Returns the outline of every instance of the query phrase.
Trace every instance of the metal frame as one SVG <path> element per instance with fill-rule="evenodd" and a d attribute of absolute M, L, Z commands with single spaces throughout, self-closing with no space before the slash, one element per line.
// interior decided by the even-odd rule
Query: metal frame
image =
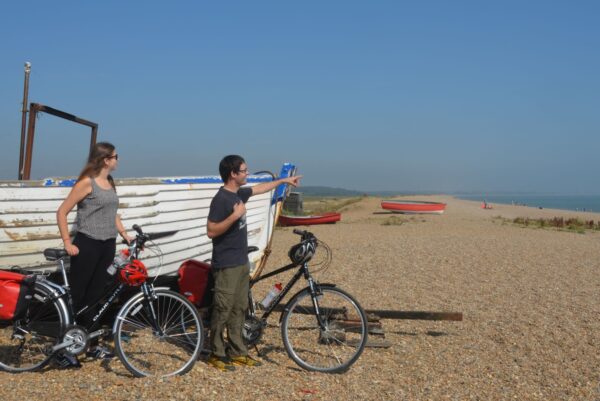
<path fill-rule="evenodd" d="M 30 180 L 31 170 L 36 117 L 38 112 L 43 112 L 71 121 L 90 127 L 91 129 L 90 153 L 96 143 L 98 127 L 98 124 L 78 117 L 60 110 L 45 105 L 34 103 L 30 103 L 29 119 L 27 133 L 27 144 L 24 156 L 23 170 L 19 173 L 19 180 Z"/>

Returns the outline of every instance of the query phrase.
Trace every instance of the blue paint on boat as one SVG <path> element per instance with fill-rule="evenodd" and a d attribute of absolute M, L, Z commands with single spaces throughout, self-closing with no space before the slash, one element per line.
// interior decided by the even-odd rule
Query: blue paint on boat
<path fill-rule="evenodd" d="M 222 179 L 218 176 L 203 176 L 199 177 L 189 177 L 167 178 L 159 179 L 160 183 L 165 184 L 218 184 L 222 183 Z M 43 181 L 42 185 L 45 187 L 72 187 L 76 184 L 77 180 L 76 178 L 64 179 L 58 179 L 48 178 Z M 254 176 L 249 176 L 247 181 L 250 183 L 259 183 L 270 182 L 275 179 L 269 175 L 256 175 Z M 280 177 L 283 178 L 293 175 L 296 169 L 294 165 L 290 163 L 284 163 L 282 167 Z M 285 198 L 287 185 L 282 183 L 276 190 L 273 198 L 273 202 L 276 202 Z"/>
<path fill-rule="evenodd" d="M 273 205 L 279 201 L 283 201 L 286 197 L 287 193 L 288 184 L 280 184 L 276 189 L 273 196 L 272 203 Z M 280 178 L 286 178 L 295 175 L 296 168 L 294 164 L 288 163 L 284 163 L 281 170 L 280 174 Z"/>
<path fill-rule="evenodd" d="M 50 186 L 69 187 L 73 187 L 77 181 L 77 179 L 73 178 L 74 179 L 69 179 L 57 180 L 48 178 L 44 180 L 43 186 L 47 187 Z"/>
<path fill-rule="evenodd" d="M 205 177 L 195 177 L 173 178 L 165 179 L 161 180 L 162 183 L 167 184 L 196 184 L 217 183 L 222 183 L 222 178 L 215 176 L 209 176 Z M 251 176 L 246 180 L 250 183 L 257 183 L 268 182 L 273 181 L 272 177 L 268 176 Z"/>

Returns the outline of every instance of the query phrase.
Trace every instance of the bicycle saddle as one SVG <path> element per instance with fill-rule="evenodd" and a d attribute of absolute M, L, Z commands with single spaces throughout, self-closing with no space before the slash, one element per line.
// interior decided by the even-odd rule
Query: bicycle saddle
<path fill-rule="evenodd" d="M 47 261 L 55 261 L 60 259 L 66 256 L 68 256 L 68 254 L 65 249 L 59 248 L 47 248 L 49 249 L 45 249 L 43 253 Z"/>

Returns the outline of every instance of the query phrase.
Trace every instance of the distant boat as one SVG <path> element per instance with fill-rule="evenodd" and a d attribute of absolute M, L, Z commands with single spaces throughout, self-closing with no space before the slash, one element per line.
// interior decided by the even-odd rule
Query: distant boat
<path fill-rule="evenodd" d="M 441 214 L 445 211 L 446 203 L 420 201 L 400 200 L 385 200 L 381 202 L 381 207 L 384 209 L 407 214 Z"/>
<path fill-rule="evenodd" d="M 148 251 L 143 254 L 143 260 L 153 276 L 160 272 L 156 269 L 161 265 L 160 274 L 175 274 L 182 262 L 191 259 L 202 261 L 211 257 L 212 243 L 206 234 L 206 222 L 211 199 L 223 183 L 219 176 L 133 178 L 115 180 L 119 198 L 119 213 L 126 229 L 133 235 L 132 224 L 138 224 L 148 233 L 177 230 L 176 235 L 155 241 L 163 254 L 158 255 Z M 16 265 L 29 270 L 52 271 L 56 270 L 56 263 L 46 261 L 42 253 L 45 248 L 63 247 L 56 221 L 56 211 L 77 180 L 73 178 L 63 179 L 50 178 L 42 180 L 0 181 L 0 269 L 7 270 Z M 246 205 L 247 210 L 248 244 L 259 248 L 249 256 L 253 273 L 260 270 L 265 258 L 265 250 L 270 244 L 274 228 L 284 199 L 287 185 L 281 185 L 274 191 L 252 197 Z M 269 174 L 251 175 L 248 179 L 249 185 L 273 181 L 273 177 Z M 294 175 L 295 167 L 287 162 L 281 170 L 281 177 Z M 72 230 L 76 212 L 68 215 L 69 230 Z M 116 245 L 118 249 L 124 245 Z"/>
<path fill-rule="evenodd" d="M 283 226 L 293 226 L 308 225 L 327 224 L 331 224 L 341 220 L 341 214 L 339 213 L 332 212 L 320 215 L 302 216 L 293 216 L 279 215 L 279 224 Z"/>

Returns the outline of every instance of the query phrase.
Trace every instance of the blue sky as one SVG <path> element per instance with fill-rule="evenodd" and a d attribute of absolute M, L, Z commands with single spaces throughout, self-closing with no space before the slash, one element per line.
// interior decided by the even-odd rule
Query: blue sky
<path fill-rule="evenodd" d="M 121 159 L 118 177 L 216 174 L 219 159 L 226 154 L 243 154 L 251 170 L 278 170 L 284 161 L 296 163 L 306 185 L 323 185 L 363 190 L 434 191 L 520 191 L 584 194 L 600 194 L 597 177 L 600 170 L 600 23 L 600 3 L 592 1 L 424 1 L 302 1 L 156 2 L 76 1 L 43 2 L 5 3 L 0 18 L 0 179 L 13 179 L 17 176 L 24 61 L 32 62 L 30 101 L 45 104 L 99 123 L 99 139 L 116 143 Z M 44 114 L 38 119 L 32 175 L 36 177 L 76 175 L 85 160 L 89 130 Z"/>

